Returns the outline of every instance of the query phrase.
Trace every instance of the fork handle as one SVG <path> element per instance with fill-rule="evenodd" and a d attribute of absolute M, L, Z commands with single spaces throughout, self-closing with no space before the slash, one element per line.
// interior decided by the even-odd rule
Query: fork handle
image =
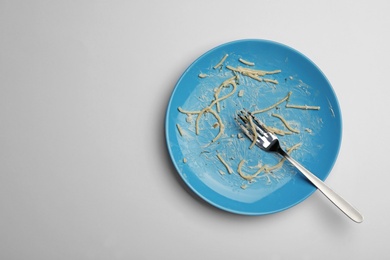
<path fill-rule="evenodd" d="M 346 215 L 355 222 L 360 223 L 362 222 L 364 218 L 358 211 L 358 210 L 330 188 L 322 181 L 317 177 L 309 171 L 294 159 L 288 155 L 285 151 L 282 150 L 278 152 L 284 157 L 300 171 L 312 184 L 316 187 L 336 206 Z"/>

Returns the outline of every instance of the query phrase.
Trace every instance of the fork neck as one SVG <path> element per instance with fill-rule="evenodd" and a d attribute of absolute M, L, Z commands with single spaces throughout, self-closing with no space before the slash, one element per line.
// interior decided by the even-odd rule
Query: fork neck
<path fill-rule="evenodd" d="M 279 145 L 276 150 L 275 148 L 275 152 L 277 152 L 278 153 L 284 157 L 288 156 L 288 155 Z"/>

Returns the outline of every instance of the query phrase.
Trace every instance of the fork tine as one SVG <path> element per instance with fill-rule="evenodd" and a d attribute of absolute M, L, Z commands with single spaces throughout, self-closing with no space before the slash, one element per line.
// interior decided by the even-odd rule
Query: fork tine
<path fill-rule="evenodd" d="M 266 135 L 267 132 L 268 134 L 268 130 L 265 127 L 262 121 L 261 121 L 251 113 L 252 112 L 247 111 L 247 114 L 251 117 L 253 122 L 255 123 L 256 129 L 256 130 L 261 133 L 259 134 Z"/>
<path fill-rule="evenodd" d="M 241 129 L 248 138 L 253 141 L 254 135 L 247 129 L 246 125 L 245 125 L 238 120 L 236 116 L 235 118 L 234 118 L 237 123 Z M 243 122 L 247 121 L 246 120 L 246 118 L 244 118 L 240 115 L 238 115 Z"/>
<path fill-rule="evenodd" d="M 250 116 L 249 112 L 245 109 L 240 111 L 239 111 L 237 115 L 241 120 L 243 123 L 238 122 L 241 126 L 241 128 L 245 128 L 245 129 L 247 132 L 252 134 L 252 136 L 254 135 L 252 126 L 250 122 L 249 116 Z M 257 129 L 259 128 L 254 124 L 256 132 L 259 134 L 262 134 L 261 129 Z M 252 122 L 254 121 L 252 120 L 251 120 Z"/>
<path fill-rule="evenodd" d="M 246 124 L 248 123 L 248 120 L 245 115 L 244 116 L 242 111 L 241 111 L 237 114 L 238 116 L 241 120 L 243 122 Z"/>
<path fill-rule="evenodd" d="M 252 119 L 256 126 L 257 131 L 258 133 L 260 129 L 262 135 L 268 137 L 275 139 L 277 138 L 273 133 L 269 131 L 269 130 L 261 120 L 260 120 L 256 117 L 250 112 L 247 113 L 252 117 Z"/>
<path fill-rule="evenodd" d="M 263 149 L 268 147 L 274 142 L 275 136 L 267 130 L 262 122 L 251 114 L 248 110 L 242 110 L 237 113 L 238 118 L 236 117 L 234 118 L 246 136 L 253 142 L 256 136 L 256 145 Z M 241 122 L 238 120 L 241 119 Z"/>

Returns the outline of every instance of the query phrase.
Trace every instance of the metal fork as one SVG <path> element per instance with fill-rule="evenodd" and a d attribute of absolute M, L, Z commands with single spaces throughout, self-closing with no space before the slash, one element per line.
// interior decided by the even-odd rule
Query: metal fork
<path fill-rule="evenodd" d="M 239 126 L 248 138 L 253 141 L 256 136 L 256 145 L 263 150 L 270 152 L 274 152 L 279 154 L 286 159 L 293 165 L 320 191 L 336 206 L 346 215 L 355 222 L 360 223 L 363 221 L 363 216 L 349 203 L 331 189 L 323 182 L 294 159 L 281 148 L 278 138 L 273 133 L 269 132 L 262 122 L 247 110 L 241 110 L 235 119 Z"/>

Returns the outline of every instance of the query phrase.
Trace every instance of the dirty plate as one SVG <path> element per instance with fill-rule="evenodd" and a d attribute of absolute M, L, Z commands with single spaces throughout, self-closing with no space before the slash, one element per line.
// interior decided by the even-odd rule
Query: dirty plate
<path fill-rule="evenodd" d="M 314 192 L 315 188 L 288 163 L 281 163 L 281 158 L 274 154 L 265 152 L 256 147 L 250 149 L 251 141 L 241 136 L 241 132 L 234 120 L 234 116 L 238 110 L 245 108 L 251 111 L 258 111 L 268 107 L 289 96 L 287 100 L 267 111 L 256 115 L 268 125 L 290 133 L 284 124 L 275 114 L 281 115 L 292 128 L 299 131 L 279 136 L 283 148 L 287 149 L 296 145 L 300 147 L 291 152 L 291 156 L 323 180 L 328 176 L 336 160 L 341 142 L 342 123 L 339 105 L 335 94 L 329 82 L 317 66 L 305 56 L 290 47 L 275 42 L 263 40 L 241 40 L 224 44 L 205 53 L 192 63 L 177 82 L 167 107 L 165 127 L 167 145 L 171 159 L 183 181 L 198 195 L 206 201 L 219 208 L 233 213 L 249 215 L 260 215 L 278 212 L 291 207 L 303 201 Z M 247 74 L 231 71 L 240 67 L 249 70 L 250 74 L 255 70 L 265 70 L 273 73 L 258 76 L 261 81 L 255 79 Z M 243 178 L 237 171 L 241 162 L 241 174 L 248 176 L 256 173 L 260 167 L 265 165 L 268 170 L 264 170 L 250 180 Z M 222 83 L 236 76 L 233 83 L 229 82 L 218 90 Z M 210 106 L 217 96 L 226 98 Z M 199 117 L 199 111 L 208 107 L 208 111 Z M 221 131 L 221 126 L 223 130 L 219 138 L 213 141 Z M 196 131 L 196 121 L 198 121 L 198 135 Z M 288 108 L 286 104 L 294 106 Z M 222 61 L 221 66 L 216 67 Z"/>

